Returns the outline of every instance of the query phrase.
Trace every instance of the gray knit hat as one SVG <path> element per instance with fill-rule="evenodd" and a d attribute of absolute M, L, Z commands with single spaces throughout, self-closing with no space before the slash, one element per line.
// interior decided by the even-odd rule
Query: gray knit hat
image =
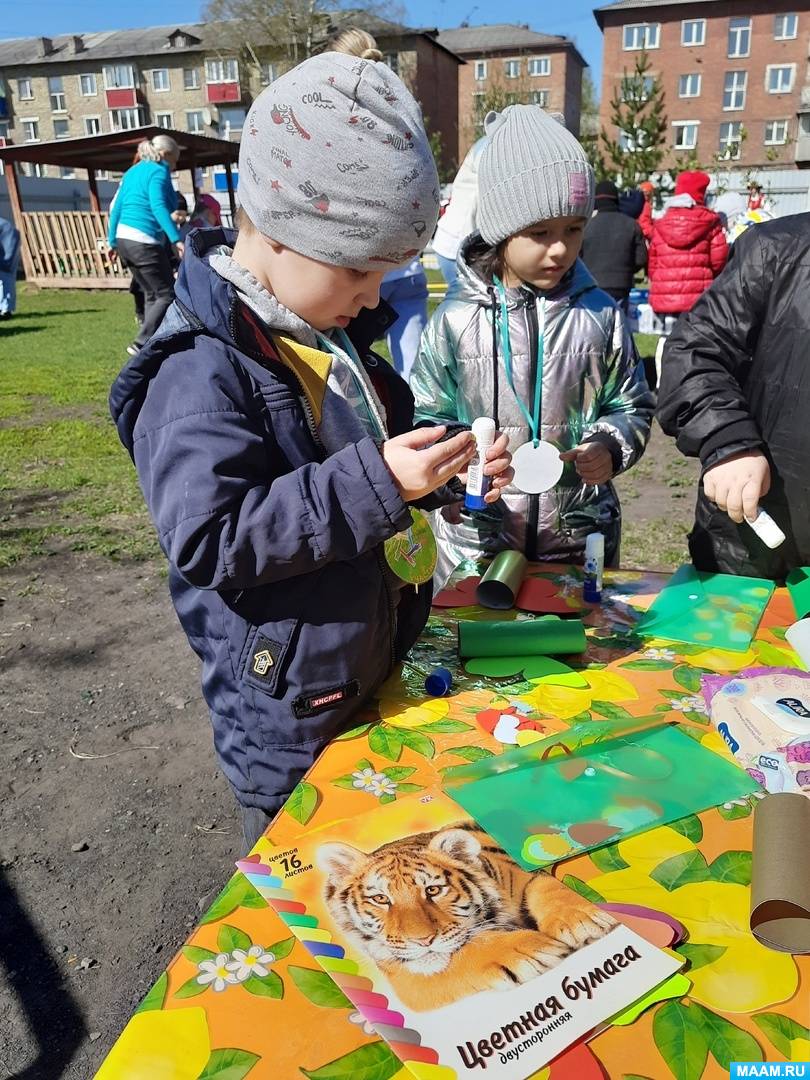
<path fill-rule="evenodd" d="M 260 94 L 250 109 L 242 136 L 239 159 L 239 199 L 250 220 L 262 233 L 300 253 L 331 264 L 362 270 L 394 268 L 416 257 L 432 236 L 439 211 L 439 183 L 435 164 L 423 124 L 421 110 L 407 88 L 386 65 L 330 51 L 308 59 L 279 78 Z"/>
<path fill-rule="evenodd" d="M 511 105 L 501 113 L 490 112 L 485 119 L 485 133 L 489 137 L 479 159 L 477 226 L 484 240 L 494 245 L 540 221 L 558 217 L 579 216 L 590 217 L 594 203 L 594 174 L 581 144 L 558 120 L 535 105 Z"/>

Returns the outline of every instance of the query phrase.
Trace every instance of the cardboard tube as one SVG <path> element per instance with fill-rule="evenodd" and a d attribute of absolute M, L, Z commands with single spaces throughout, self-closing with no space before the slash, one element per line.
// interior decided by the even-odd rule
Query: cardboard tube
<path fill-rule="evenodd" d="M 510 656 L 535 656 L 580 653 L 586 649 L 585 631 L 581 619 L 564 620 L 554 616 L 548 616 L 540 619 L 511 622 L 489 621 L 459 621 L 458 626 L 458 645 L 460 658 Z"/>
<path fill-rule="evenodd" d="M 775 950 L 800 954 L 810 953 L 810 863 L 808 859 L 808 838 L 810 834 L 810 800 L 801 794 L 781 792 L 769 795 L 757 803 L 754 813 L 754 826 L 750 922 L 752 933 L 764 945 Z"/>
<path fill-rule="evenodd" d="M 507 610 L 513 607 L 527 570 L 528 564 L 524 555 L 517 551 L 502 551 L 494 558 L 477 586 L 476 597 L 480 605 L 492 609 Z"/>

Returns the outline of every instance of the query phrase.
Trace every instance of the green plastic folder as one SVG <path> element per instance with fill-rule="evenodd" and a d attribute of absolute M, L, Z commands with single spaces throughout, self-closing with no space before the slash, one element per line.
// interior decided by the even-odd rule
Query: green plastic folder
<path fill-rule="evenodd" d="M 810 612 L 810 567 L 800 567 L 791 571 L 786 578 L 787 587 L 796 612 L 797 619 L 804 619 Z"/>
<path fill-rule="evenodd" d="M 471 771 L 466 766 L 448 771 L 443 782 L 444 789 L 524 868 L 532 870 L 560 861 L 759 790 L 757 782 L 741 768 L 695 742 L 676 728 L 669 726 L 633 732 L 615 739 L 587 744 L 572 732 L 557 735 L 546 759 L 538 759 L 538 743 L 488 760 L 479 778 L 468 779 Z M 562 741 L 568 735 L 574 750 Z"/>
<path fill-rule="evenodd" d="M 679 568 L 638 623 L 637 630 L 639 635 L 733 651 L 747 650 L 775 588 L 774 582 L 764 579 L 700 572 L 689 564 Z"/>

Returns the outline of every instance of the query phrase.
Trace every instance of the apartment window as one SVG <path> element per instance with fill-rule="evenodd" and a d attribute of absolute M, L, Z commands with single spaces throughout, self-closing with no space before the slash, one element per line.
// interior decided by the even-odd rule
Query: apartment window
<path fill-rule="evenodd" d="M 260 67 L 260 82 L 262 86 L 266 86 L 273 82 L 276 77 L 274 63 L 263 63 Z"/>
<path fill-rule="evenodd" d="M 798 31 L 798 16 L 794 13 L 789 14 L 776 14 L 774 22 L 774 39 L 781 40 L 796 39 Z"/>
<path fill-rule="evenodd" d="M 25 177 L 41 177 L 46 176 L 45 167 L 39 163 L 30 163 L 24 162 L 19 164 L 23 174 Z"/>
<path fill-rule="evenodd" d="M 398 74 L 399 70 L 399 54 L 395 52 L 384 54 L 383 61 L 393 72 Z"/>
<path fill-rule="evenodd" d="M 750 56 L 751 24 L 751 18 L 737 18 L 729 19 L 728 42 L 728 57 L 733 58 Z"/>
<path fill-rule="evenodd" d="M 507 106 L 512 105 L 521 104 L 521 94 L 517 92 L 506 92 L 505 97 L 506 102 Z"/>
<path fill-rule="evenodd" d="M 742 123 L 738 121 L 733 122 L 728 122 L 720 124 L 719 145 L 719 150 L 721 158 L 735 160 L 740 158 L 742 135 Z"/>
<path fill-rule="evenodd" d="M 681 98 L 692 98 L 700 96 L 702 78 L 700 73 L 692 73 L 679 76 L 679 83 L 678 96 Z"/>
<path fill-rule="evenodd" d="M 529 75 L 533 77 L 548 76 L 551 74 L 551 57 L 534 57 L 529 60 Z"/>
<path fill-rule="evenodd" d="M 159 126 L 163 128 L 169 129 L 173 127 L 173 113 L 169 111 L 161 111 L 155 113 L 155 123 Z"/>
<path fill-rule="evenodd" d="M 79 82 L 80 94 L 83 96 L 95 96 L 97 93 L 97 81 L 95 73 L 88 73 L 79 75 Z"/>
<path fill-rule="evenodd" d="M 697 146 L 699 122 L 694 121 L 673 122 L 674 132 L 674 138 L 673 145 L 675 150 L 694 150 Z"/>
<path fill-rule="evenodd" d="M 228 58 L 226 59 L 208 59 L 205 61 L 206 81 L 208 83 L 238 82 L 238 64 L 236 58 Z"/>
<path fill-rule="evenodd" d="M 110 115 L 111 131 L 122 131 L 131 130 L 143 126 L 143 121 L 140 107 L 133 108 L 124 108 L 111 110 Z"/>
<path fill-rule="evenodd" d="M 723 111 L 739 110 L 744 108 L 747 82 L 747 71 L 730 71 L 725 74 L 723 97 Z"/>
<path fill-rule="evenodd" d="M 485 80 L 487 76 L 487 60 L 476 60 L 474 64 L 474 78 L 478 81 Z"/>
<path fill-rule="evenodd" d="M 623 29 L 623 50 L 631 50 L 658 49 L 660 41 L 660 23 L 628 24 Z"/>
<path fill-rule="evenodd" d="M 185 90 L 199 89 L 200 85 L 200 72 L 198 68 L 185 68 L 183 72 L 183 84 Z"/>
<path fill-rule="evenodd" d="M 227 139 L 231 133 L 240 132 L 243 128 L 246 116 L 246 108 L 239 106 L 220 106 L 218 110 L 219 114 L 219 136 Z"/>
<path fill-rule="evenodd" d="M 0 140 L 7 140 L 9 136 L 10 124 L 9 120 L 0 120 Z"/>
<path fill-rule="evenodd" d="M 66 101 L 64 91 L 63 80 L 61 76 L 48 77 L 48 86 L 51 110 L 53 112 L 66 112 Z"/>
<path fill-rule="evenodd" d="M 694 20 L 683 20 L 681 24 L 681 44 L 688 47 L 695 46 L 701 46 L 705 44 L 706 36 L 706 19 L 696 19 Z"/>
<path fill-rule="evenodd" d="M 104 81 L 106 89 L 131 89 L 135 87 L 135 74 L 134 67 L 129 64 L 104 65 L 103 71 Z"/>
<path fill-rule="evenodd" d="M 151 72 L 151 79 L 152 89 L 156 92 L 166 92 L 170 90 L 170 76 L 169 69 L 165 68 L 161 69 L 153 69 Z"/>
<path fill-rule="evenodd" d="M 547 90 L 537 90 L 531 92 L 531 103 L 539 106 L 546 109 L 549 106 L 550 92 Z"/>
<path fill-rule="evenodd" d="M 766 68 L 766 88 L 768 92 L 773 94 L 784 93 L 789 93 L 793 87 L 795 72 L 795 64 L 788 65 L 768 65 Z"/>
<path fill-rule="evenodd" d="M 472 96 L 473 102 L 473 113 L 478 123 L 482 123 L 484 118 L 483 110 L 485 95 L 483 92 L 473 92 Z"/>
<path fill-rule="evenodd" d="M 785 119 L 766 122 L 765 128 L 764 145 L 783 145 L 787 143 L 788 139 L 789 120 Z"/>
<path fill-rule="evenodd" d="M 643 102 L 648 100 L 652 92 L 655 80 L 655 76 L 645 76 L 642 78 L 636 76 L 623 79 L 621 85 L 621 100 L 625 102 Z"/>
<path fill-rule="evenodd" d="M 200 110 L 194 110 L 192 111 L 186 111 L 186 130 L 191 133 L 204 134 L 204 125 L 203 112 Z"/>
<path fill-rule="evenodd" d="M 22 78 L 17 80 L 18 94 L 18 98 L 21 100 L 30 100 L 34 98 L 32 79 L 30 78 Z"/>
<path fill-rule="evenodd" d="M 84 134 L 90 136 L 101 134 L 101 120 L 100 116 L 83 116 Z"/>
<path fill-rule="evenodd" d="M 63 167 L 65 166 L 59 168 L 59 174 L 60 178 L 67 179 L 74 179 L 76 175 L 75 168 L 71 167 Z"/>
<path fill-rule="evenodd" d="M 39 122 L 38 118 L 28 118 L 30 119 L 21 118 L 20 121 L 23 131 L 23 140 L 27 143 L 39 141 Z"/>
<path fill-rule="evenodd" d="M 511 79 L 517 79 L 520 75 L 520 59 L 514 59 L 505 61 L 504 68 L 505 77 Z"/>

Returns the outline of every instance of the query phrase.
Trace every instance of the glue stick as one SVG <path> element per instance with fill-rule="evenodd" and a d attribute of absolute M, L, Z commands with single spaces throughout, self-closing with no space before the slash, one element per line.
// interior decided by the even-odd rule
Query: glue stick
<path fill-rule="evenodd" d="M 484 474 L 484 467 L 486 463 L 486 453 L 495 441 L 496 427 L 494 420 L 487 417 L 479 417 L 472 422 L 472 432 L 476 441 L 476 454 L 469 464 L 464 507 L 469 510 L 481 510 L 486 508 L 485 496 L 490 486 L 490 478 Z"/>
<path fill-rule="evenodd" d="M 585 550 L 583 592 L 583 598 L 586 603 L 599 603 L 601 598 L 603 579 L 605 538 L 603 534 L 599 532 L 587 534 Z"/>
<path fill-rule="evenodd" d="M 762 507 L 758 507 L 757 516 L 752 520 L 746 519 L 748 525 L 769 549 L 776 549 L 787 539 L 784 533 L 774 520 Z"/>

